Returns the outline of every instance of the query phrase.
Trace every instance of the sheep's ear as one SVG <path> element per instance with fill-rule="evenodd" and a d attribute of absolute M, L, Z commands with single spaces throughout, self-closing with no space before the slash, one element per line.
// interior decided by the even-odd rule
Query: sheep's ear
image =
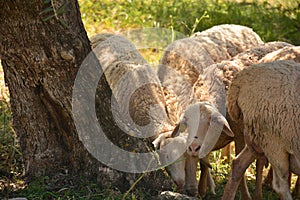
<path fill-rule="evenodd" d="M 209 127 L 206 134 L 200 149 L 199 152 L 199 157 L 200 159 L 205 157 L 206 156 L 212 151 L 220 136 L 222 132 L 224 132 L 228 135 L 232 137 L 234 136 L 233 132 L 231 130 L 227 121 L 223 115 L 222 115 L 218 112 L 213 112 L 211 116 L 210 126 Z"/>
<path fill-rule="evenodd" d="M 186 130 L 187 126 L 185 122 L 184 121 L 180 121 L 176 126 L 171 135 L 171 137 L 175 137 L 179 135 L 180 132 L 184 132 Z"/>
<path fill-rule="evenodd" d="M 175 137 L 179 135 L 180 123 L 178 123 L 173 131 L 171 135 L 171 137 Z"/>
<path fill-rule="evenodd" d="M 222 132 L 223 132 L 229 136 L 232 137 L 234 137 L 234 134 L 230 127 L 228 122 L 227 121 L 224 116 L 221 116 L 221 118 L 222 118 L 220 122 L 221 122 L 220 126 L 221 125 L 223 124 L 223 128 Z"/>

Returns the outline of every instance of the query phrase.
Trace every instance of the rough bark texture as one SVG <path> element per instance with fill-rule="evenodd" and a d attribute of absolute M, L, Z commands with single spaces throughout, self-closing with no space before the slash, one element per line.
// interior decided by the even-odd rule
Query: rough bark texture
<path fill-rule="evenodd" d="M 75 174 L 84 176 L 88 178 L 93 177 L 98 179 L 103 187 L 116 186 L 121 190 L 128 189 L 129 184 L 133 183 L 137 175 L 122 173 L 108 168 L 97 161 L 87 152 L 78 138 L 72 116 L 72 89 L 77 72 L 82 62 L 91 49 L 88 39 L 81 20 L 77 1 L 68 1 L 58 0 L 49 2 L 40 0 L 30 1 L 17 0 L 13 1 L 0 0 L 0 56 L 4 70 L 6 83 L 8 84 L 10 94 L 14 128 L 19 138 L 24 158 L 27 177 L 31 178 L 42 175 L 55 176 L 60 183 L 63 177 L 70 177 Z M 100 122 L 105 132 L 117 140 L 120 130 L 114 122 L 110 108 L 111 91 L 104 76 L 98 84 L 96 99 L 97 114 L 101 116 Z M 164 186 L 161 173 L 156 172 L 157 179 L 152 176 L 148 184 L 149 188 Z M 62 15 L 57 13 L 59 6 L 67 3 Z M 52 5 L 56 11 L 43 12 Z M 57 14 L 53 18 L 47 19 L 51 14 Z M 146 175 L 145 181 L 149 180 Z"/>

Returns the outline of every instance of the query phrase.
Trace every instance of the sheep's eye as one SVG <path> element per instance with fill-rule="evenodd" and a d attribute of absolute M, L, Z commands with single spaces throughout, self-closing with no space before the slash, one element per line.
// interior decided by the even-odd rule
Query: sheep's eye
<path fill-rule="evenodd" d="M 196 139 L 198 139 L 198 136 L 193 137 Z"/>

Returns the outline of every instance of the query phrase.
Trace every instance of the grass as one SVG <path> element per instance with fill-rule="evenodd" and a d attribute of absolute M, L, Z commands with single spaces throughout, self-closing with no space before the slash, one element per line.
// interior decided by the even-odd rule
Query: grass
<path fill-rule="evenodd" d="M 90 35 L 106 31 L 109 32 L 122 31 L 134 28 L 149 27 L 166 28 L 175 30 L 184 34 L 189 35 L 195 32 L 204 30 L 214 25 L 219 24 L 228 23 L 245 25 L 251 27 L 261 36 L 264 41 L 272 41 L 277 40 L 286 41 L 296 45 L 300 45 L 300 39 L 299 35 L 300 27 L 300 15 L 299 6 L 300 0 L 289 1 L 289 0 L 282 1 L 270 0 L 268 2 L 248 1 L 244 1 L 204 0 L 200 1 L 194 0 L 175 0 L 171 1 L 153 0 L 140 1 L 128 0 L 118 0 L 114 1 L 108 0 L 99 1 L 93 0 L 79 0 L 80 4 L 84 23 Z M 204 14 L 204 17 L 198 22 L 197 22 Z"/>
<path fill-rule="evenodd" d="M 9 102 L 9 96 L 8 89 L 9 88 L 5 87 L 2 68 L 0 64 L 0 191 L 8 195 L 16 190 L 24 187 L 24 181 L 20 178 L 23 172 L 22 157 L 15 132 L 13 131 L 11 119 L 11 112 Z"/>
<path fill-rule="evenodd" d="M 231 0 L 227 1 L 223 0 L 172 0 L 147 0 L 143 1 L 129 0 L 79 0 L 83 21 L 89 36 L 103 32 L 108 32 L 119 33 L 133 30 L 139 28 L 163 28 L 180 33 L 184 36 L 189 36 L 195 32 L 204 30 L 218 24 L 228 23 L 239 24 L 251 27 L 258 33 L 265 42 L 277 40 L 289 42 L 295 45 L 300 45 L 300 0 L 289 1 L 269 0 L 266 2 L 262 0 Z M 22 164 L 22 157 L 16 136 L 13 130 L 11 120 L 8 89 L 4 86 L 3 73 L 0 65 L 0 198 L 23 196 L 31 199 L 122 199 L 124 194 L 114 188 L 108 188 L 104 191 L 99 189 L 96 184 L 88 183 L 84 183 L 76 187 L 67 186 L 58 190 L 50 190 L 48 177 L 42 177 L 27 185 L 23 179 L 24 167 Z M 213 176 L 216 182 L 217 188 L 216 195 L 208 194 L 205 199 L 220 199 L 230 171 L 230 163 L 226 163 L 220 157 L 220 152 L 216 151 L 212 155 L 211 159 L 213 167 Z M 145 58 L 155 67 L 161 55 L 166 44 L 154 44 L 151 48 L 141 48 L 140 51 Z M 126 197 L 126 199 L 149 199 L 151 195 L 139 188 L 137 188 Z M 255 180 L 255 167 L 253 163 L 247 172 L 247 177 L 250 191 L 253 192 Z M 277 196 L 270 190 L 264 188 L 264 199 L 277 199 Z M 241 198 L 238 193 L 236 199 Z"/>

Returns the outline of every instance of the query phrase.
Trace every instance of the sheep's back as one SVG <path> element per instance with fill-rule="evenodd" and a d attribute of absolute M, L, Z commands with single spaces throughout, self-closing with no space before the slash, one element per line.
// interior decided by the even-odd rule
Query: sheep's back
<path fill-rule="evenodd" d="M 264 63 L 252 66 L 238 73 L 234 79 L 230 88 L 229 88 L 227 100 L 228 107 L 228 111 L 231 117 L 236 120 L 242 118 L 246 132 L 250 134 L 255 143 L 256 143 L 263 148 L 271 137 L 282 138 L 286 145 L 287 150 L 293 151 L 292 150 L 300 140 L 300 65 L 292 61 L 276 61 L 268 63 Z"/>
<path fill-rule="evenodd" d="M 293 60 L 298 63 L 300 63 L 300 46 L 287 46 L 285 47 L 269 53 L 262 58 L 261 59 L 259 62 L 261 63 L 266 62 L 271 62 L 277 60 Z"/>
<path fill-rule="evenodd" d="M 240 53 L 231 59 L 237 61 L 238 61 L 241 63 L 242 63 L 241 69 L 242 69 L 251 65 L 261 63 L 267 61 L 263 61 L 262 58 L 263 58 L 269 54 L 270 54 L 284 48 L 288 47 L 292 47 L 294 46 L 290 44 L 285 42 L 281 42 L 277 41 L 279 42 L 270 42 L 258 45 L 245 51 Z M 273 61 L 278 59 L 274 59 L 270 61 Z"/>
<path fill-rule="evenodd" d="M 166 98 L 166 105 L 168 112 L 169 117 L 174 123 L 178 122 L 180 114 L 187 108 L 187 106 L 193 103 L 195 98 L 192 92 L 192 87 L 201 72 L 202 74 L 205 67 L 214 63 L 207 51 L 203 48 L 201 44 L 194 40 L 189 38 L 184 39 L 178 40 L 169 45 L 165 51 L 160 62 L 157 73 L 159 79 L 163 87 Z"/>
<path fill-rule="evenodd" d="M 192 36 L 196 41 L 200 42 L 209 53 L 212 58 L 215 62 L 221 62 L 222 60 L 226 60 L 250 48 L 252 48 L 260 44 L 263 44 L 263 42 L 259 36 L 250 28 L 245 26 L 230 24 L 225 24 L 221 25 L 218 25 L 204 31 L 196 33 Z"/>
<path fill-rule="evenodd" d="M 170 77 L 164 72 L 172 70 L 176 72 L 180 76 L 192 85 L 197 79 L 200 73 L 202 73 L 204 68 L 214 63 L 207 51 L 203 48 L 201 44 L 193 39 L 189 38 L 185 38 L 176 41 L 169 45 L 166 49 L 161 59 L 160 64 L 158 70 L 158 75 L 161 81 L 165 82 L 163 81 Z"/>
<path fill-rule="evenodd" d="M 166 104 L 161 84 L 155 72 L 152 68 L 140 54 L 132 43 L 124 37 L 116 35 L 101 35 L 95 38 L 94 44 L 98 44 L 93 50 L 97 57 L 100 63 L 108 83 L 112 91 L 113 95 L 112 101 L 113 111 L 117 121 L 121 121 L 125 124 L 142 133 L 146 132 L 158 134 L 172 128 L 165 109 Z"/>

